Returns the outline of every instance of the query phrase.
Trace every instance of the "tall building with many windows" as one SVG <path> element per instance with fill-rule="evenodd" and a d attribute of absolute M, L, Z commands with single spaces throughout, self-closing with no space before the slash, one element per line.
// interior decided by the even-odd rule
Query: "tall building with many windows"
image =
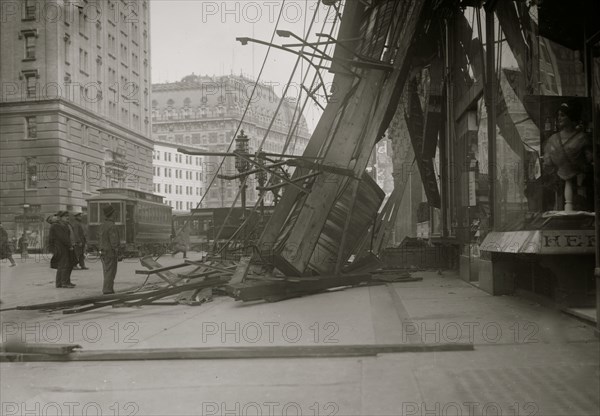
<path fill-rule="evenodd" d="M 177 82 L 152 85 L 152 132 L 155 143 L 155 155 L 160 152 L 159 146 L 188 147 L 215 152 L 233 151 L 235 144 L 229 147 L 249 100 L 250 104 L 240 127 L 249 139 L 249 153 L 255 153 L 264 139 L 262 150 L 271 153 L 302 154 L 310 138 L 305 118 L 298 112 L 296 104 L 288 100 L 284 100 L 269 131 L 270 124 L 280 101 L 272 85 L 259 83 L 252 95 L 255 82 L 244 77 L 231 75 L 215 77 L 199 76 L 192 74 Z M 193 186 L 209 191 L 202 203 L 202 207 L 228 207 L 233 203 L 240 184 L 238 180 L 215 179 L 209 189 L 208 185 L 217 173 L 231 176 L 237 174 L 234 157 L 225 157 L 222 168 L 218 171 L 223 156 L 205 156 L 201 163 L 201 183 Z M 188 211 L 186 195 L 176 194 L 174 186 L 166 189 L 162 186 L 157 192 L 173 203 L 173 207 L 182 206 Z M 256 177 L 252 176 L 248 180 L 247 192 L 248 204 L 253 204 L 258 197 Z M 164 178 L 164 170 L 160 170 L 153 180 L 157 185 L 171 179 L 175 185 L 177 177 Z M 264 197 L 267 204 L 271 204 L 273 196 L 269 193 Z M 241 203 L 238 197 L 237 207 Z M 201 200 L 198 196 L 195 203 Z M 181 200 L 183 205 L 176 203 Z"/>
<path fill-rule="evenodd" d="M 87 198 L 101 187 L 129 187 L 150 191 L 152 187 L 152 157 L 153 143 L 150 136 L 149 90 L 150 86 L 150 2 L 146 0 L 25 0 L 18 2 L 2 2 L 2 16 L 0 52 L 2 59 L 0 78 L 3 91 L 0 100 L 0 162 L 1 166 L 0 199 L 1 221 L 10 232 L 20 235 L 24 230 L 31 234 L 32 245 L 42 243 L 35 240 L 43 230 L 42 217 L 59 210 L 85 211 Z"/>
<path fill-rule="evenodd" d="M 154 193 L 165 196 L 165 203 L 171 205 L 175 211 L 188 211 L 195 208 L 202 195 L 203 189 L 203 157 L 186 155 L 178 153 L 176 144 L 157 143 L 154 147 L 153 158 L 153 170 L 154 180 L 153 189 Z"/>

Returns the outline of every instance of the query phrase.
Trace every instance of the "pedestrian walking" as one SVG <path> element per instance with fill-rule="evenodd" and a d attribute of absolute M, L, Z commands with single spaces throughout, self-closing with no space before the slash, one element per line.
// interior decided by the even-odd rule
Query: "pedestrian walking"
<path fill-rule="evenodd" d="M 57 288 L 72 288 L 76 286 L 70 280 L 73 267 L 75 263 L 75 257 L 70 234 L 70 229 L 68 222 L 69 213 L 66 211 L 59 211 L 56 215 L 57 221 L 51 224 L 49 235 L 49 245 L 53 254 L 51 261 L 51 268 L 56 269 L 56 273 L 55 284 Z"/>
<path fill-rule="evenodd" d="M 120 241 L 121 241 L 119 229 L 114 222 L 115 209 L 110 205 L 103 208 L 103 212 L 105 219 L 100 228 L 100 255 L 103 267 L 103 294 L 110 294 L 114 293 L 114 281 L 116 276 L 119 253 Z"/>
<path fill-rule="evenodd" d="M 82 270 L 88 270 L 85 264 L 85 249 L 87 241 L 86 235 L 84 227 L 82 223 L 82 213 L 76 213 L 71 224 L 74 232 L 74 250 L 77 263 Z"/>
<path fill-rule="evenodd" d="M 12 256 L 12 250 L 10 245 L 7 231 L 4 228 L 0 222 L 0 259 L 8 259 L 11 263 L 10 267 L 15 267 L 16 263 Z"/>
<path fill-rule="evenodd" d="M 186 224 L 183 228 L 178 235 L 175 240 L 174 252 L 172 254 L 173 258 L 177 254 L 181 252 L 183 253 L 183 259 L 187 258 L 187 252 L 189 247 L 190 241 L 189 229 L 189 225 Z"/>
<path fill-rule="evenodd" d="M 25 259 L 28 258 L 28 245 L 29 245 L 28 241 L 28 237 L 27 237 L 25 232 L 23 232 L 22 236 L 19 238 L 18 243 L 18 248 L 21 254 L 21 259 Z"/>

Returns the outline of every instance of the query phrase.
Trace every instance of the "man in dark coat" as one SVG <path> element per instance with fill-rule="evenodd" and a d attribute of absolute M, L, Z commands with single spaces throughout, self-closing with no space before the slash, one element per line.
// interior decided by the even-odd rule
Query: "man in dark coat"
<path fill-rule="evenodd" d="M 0 222 L 0 259 L 8 259 L 10 262 L 12 267 L 16 266 L 16 262 L 14 260 L 12 256 L 12 250 L 9 242 L 8 235 L 7 231 L 3 227 Z"/>
<path fill-rule="evenodd" d="M 27 236 L 25 232 L 23 232 L 21 237 L 19 238 L 18 243 L 18 248 L 21 253 L 21 258 L 24 259 L 28 258 L 28 246 L 29 244 Z"/>
<path fill-rule="evenodd" d="M 85 248 L 87 241 L 85 231 L 82 222 L 82 213 L 76 213 L 74 216 L 74 220 L 72 224 L 71 223 L 74 233 L 74 250 L 77 262 L 82 270 L 89 270 L 85 265 Z"/>
<path fill-rule="evenodd" d="M 103 209 L 105 220 L 102 224 L 100 230 L 100 243 L 101 257 L 103 268 L 103 294 L 114 294 L 114 282 L 117 270 L 120 243 L 121 239 L 118 227 L 114 224 L 114 218 L 115 210 L 110 204 Z"/>
<path fill-rule="evenodd" d="M 70 282 L 70 278 L 73 267 L 75 258 L 70 236 L 70 232 L 68 224 L 68 217 L 69 215 L 67 211 L 60 211 L 55 215 L 59 220 L 51 225 L 49 235 L 49 242 L 53 255 L 51 262 L 51 267 L 57 269 L 56 276 L 56 288 L 72 288 L 76 286 Z"/>

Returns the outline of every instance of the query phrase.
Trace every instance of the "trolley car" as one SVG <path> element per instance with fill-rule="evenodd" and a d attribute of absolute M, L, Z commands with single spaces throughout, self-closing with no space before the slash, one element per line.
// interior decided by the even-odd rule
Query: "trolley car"
<path fill-rule="evenodd" d="M 172 207 L 163 203 L 163 197 L 158 195 L 133 189 L 117 188 L 98 189 L 100 194 L 87 199 L 88 207 L 88 247 L 90 251 L 97 251 L 99 246 L 99 234 L 100 226 L 103 221 L 103 209 L 110 204 L 115 210 L 115 225 L 120 228 L 121 243 L 125 248 L 125 256 L 132 256 L 163 253 L 169 248 L 172 225 Z"/>

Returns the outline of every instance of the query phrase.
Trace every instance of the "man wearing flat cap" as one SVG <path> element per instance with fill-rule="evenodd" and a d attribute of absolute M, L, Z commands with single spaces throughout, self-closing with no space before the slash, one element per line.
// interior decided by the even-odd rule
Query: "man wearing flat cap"
<path fill-rule="evenodd" d="M 67 224 L 69 215 L 68 211 L 58 211 L 56 217 L 58 221 L 51 224 L 49 235 L 49 244 L 53 254 L 51 261 L 51 267 L 56 269 L 56 288 L 72 288 L 76 286 L 70 282 L 70 278 L 73 267 L 75 263 L 75 257 L 71 241 L 69 228 Z"/>
<path fill-rule="evenodd" d="M 103 294 L 110 294 L 114 293 L 114 282 L 117 270 L 120 241 L 121 240 L 119 230 L 114 221 L 115 209 L 110 205 L 103 207 L 103 212 L 105 219 L 101 226 L 100 233 L 100 246 L 104 280 L 103 281 Z"/>

